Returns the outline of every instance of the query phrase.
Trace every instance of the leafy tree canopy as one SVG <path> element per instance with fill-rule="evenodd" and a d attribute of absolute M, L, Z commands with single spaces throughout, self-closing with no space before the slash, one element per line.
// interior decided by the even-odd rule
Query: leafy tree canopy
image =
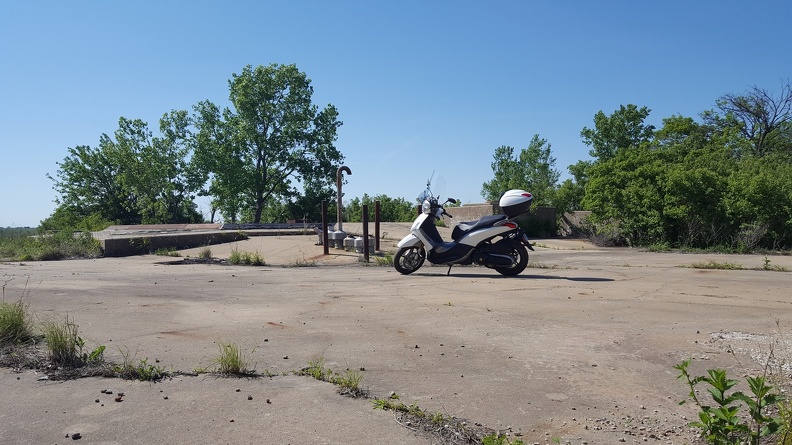
<path fill-rule="evenodd" d="M 584 127 L 580 134 L 585 144 L 592 147 L 589 153 L 595 159 L 605 161 L 613 157 L 617 150 L 637 146 L 641 143 L 647 141 L 652 137 L 655 127 L 651 125 L 645 125 L 644 121 L 651 111 L 646 107 L 639 108 L 635 105 L 629 103 L 627 107 L 623 105 L 608 117 L 600 110 L 594 117 L 594 129 Z"/>
<path fill-rule="evenodd" d="M 315 205 L 332 194 L 335 171 L 344 157 L 333 144 L 337 137 L 337 130 L 341 125 L 336 108 L 330 104 L 320 111 L 312 102 L 313 89 L 308 78 L 293 65 L 273 65 L 265 66 L 248 66 L 229 80 L 230 100 L 234 109 L 222 109 L 207 100 L 195 106 L 197 134 L 196 159 L 212 177 L 207 191 L 227 220 L 237 221 L 240 217 L 247 221 L 260 222 L 267 203 L 272 200 L 290 200 L 301 195 L 294 182 L 301 183 L 306 192 L 303 196 L 310 196 L 320 201 L 298 205 Z"/>
<path fill-rule="evenodd" d="M 484 198 L 491 201 L 497 201 L 503 193 L 511 189 L 523 189 L 535 195 L 534 201 L 535 205 L 547 205 L 553 203 L 556 184 L 560 176 L 560 172 L 554 168 L 556 159 L 551 156 L 551 145 L 537 134 L 533 136 L 527 148 L 521 150 L 518 156 L 514 157 L 514 148 L 509 146 L 501 146 L 495 150 L 493 163 L 491 165 L 494 175 L 493 179 L 483 184 L 481 193 Z"/>
<path fill-rule="evenodd" d="M 78 146 L 68 149 L 68 155 L 61 163 L 55 177 L 49 176 L 54 182 L 54 188 L 60 195 L 56 202 L 59 206 L 51 219 L 43 222 L 57 228 L 63 225 L 74 227 L 84 220 L 100 225 L 109 223 L 126 224 L 173 223 L 196 222 L 202 219 L 195 209 L 193 198 L 205 179 L 192 165 L 189 158 L 189 119 L 185 111 L 175 111 L 163 116 L 160 121 L 160 135 L 155 137 L 142 120 L 119 119 L 119 127 L 112 138 L 105 134 L 101 135 L 98 147 Z"/>

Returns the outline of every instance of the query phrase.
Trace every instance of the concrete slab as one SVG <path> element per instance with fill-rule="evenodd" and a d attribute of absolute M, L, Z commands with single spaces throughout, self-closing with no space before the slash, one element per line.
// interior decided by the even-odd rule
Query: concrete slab
<path fill-rule="evenodd" d="M 0 371 L 0 435 L 4 443 L 72 443 L 67 434 L 81 432 L 81 443 L 271 443 L 388 444 L 437 443 L 396 423 L 392 414 L 373 410 L 370 401 L 344 398 L 329 384 L 287 374 L 322 356 L 331 370 L 366 368 L 362 385 L 377 397 L 395 391 L 404 403 L 521 434 L 526 443 L 614 444 L 662 440 L 664 444 L 689 444 L 695 435 L 684 425 L 695 416 L 691 406 L 677 404 L 687 393 L 672 366 L 687 358 L 694 358 L 693 373 L 717 366 L 731 369 L 737 377 L 759 368 L 754 359 L 764 352 L 768 338 L 786 339 L 792 328 L 792 273 L 757 270 L 702 270 L 677 267 L 716 259 L 761 268 L 764 256 L 657 254 L 627 249 L 600 249 L 584 243 L 540 239 L 530 267 L 518 277 L 505 278 L 486 268 L 455 267 L 447 277 L 445 267 L 426 267 L 406 277 L 391 268 L 359 265 L 356 254 L 336 253 L 324 258 L 314 236 L 256 237 L 211 250 L 219 258 L 232 249 L 261 251 L 268 266 L 258 267 L 169 262 L 180 258 L 144 256 L 75 261 L 1 264 L 5 301 L 23 298 L 40 321 L 72 316 L 90 345 L 106 344 L 109 358 L 118 361 L 125 355 L 181 371 L 213 366 L 220 341 L 238 343 L 254 368 L 276 374 L 273 378 L 250 380 L 181 377 L 155 384 L 94 378 L 58 383 L 38 380 L 43 373 Z M 99 391 L 108 388 L 127 393 L 123 402 L 112 402 Z M 771 264 L 792 267 L 792 256 L 770 256 Z M 391 246 L 404 232 L 391 227 Z"/>

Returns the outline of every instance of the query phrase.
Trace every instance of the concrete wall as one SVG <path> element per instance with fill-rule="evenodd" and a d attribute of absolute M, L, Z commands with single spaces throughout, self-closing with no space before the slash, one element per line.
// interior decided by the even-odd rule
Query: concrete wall
<path fill-rule="evenodd" d="M 164 248 L 171 248 L 182 249 L 235 241 L 243 238 L 236 231 L 224 232 L 217 231 L 212 233 L 189 233 L 156 235 L 150 234 L 142 234 L 138 236 L 126 236 L 114 238 L 104 238 L 98 240 L 105 257 L 118 257 L 152 253 Z"/>

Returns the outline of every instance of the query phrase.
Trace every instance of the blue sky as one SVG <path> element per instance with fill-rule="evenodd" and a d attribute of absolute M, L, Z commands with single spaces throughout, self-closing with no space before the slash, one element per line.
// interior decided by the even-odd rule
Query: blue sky
<path fill-rule="evenodd" d="M 120 117 L 144 119 L 154 131 L 162 114 L 174 109 L 189 109 L 203 99 L 228 107 L 228 79 L 247 65 L 294 64 L 312 80 L 315 105 L 335 104 L 343 122 L 337 143 L 352 173 L 344 190 L 347 199 L 367 193 L 414 199 L 434 170 L 445 179 L 447 194 L 468 203 L 481 201 L 481 183 L 490 180 L 493 150 L 502 144 L 524 149 L 535 133 L 548 140 L 559 171 L 589 155 L 578 134 L 600 109 L 609 114 L 624 103 L 651 108 L 649 122 L 659 126 L 663 118 L 676 114 L 697 117 L 725 93 L 740 93 L 754 85 L 776 91 L 792 74 L 792 1 L 698 1 L 342 1 L 22 1 L 0 0 L 0 226 L 36 226 L 54 210 L 56 194 L 46 174 L 55 174 L 69 147 L 98 144 L 101 133 L 113 134 Z"/>

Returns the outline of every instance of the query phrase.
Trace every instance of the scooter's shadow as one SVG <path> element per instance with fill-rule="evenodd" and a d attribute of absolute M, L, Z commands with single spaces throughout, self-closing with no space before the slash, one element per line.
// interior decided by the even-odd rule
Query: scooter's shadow
<path fill-rule="evenodd" d="M 451 274 L 441 273 L 426 273 L 416 272 L 410 275 L 417 276 L 423 276 L 442 277 L 446 276 L 450 278 L 482 278 L 505 279 L 524 279 L 559 280 L 564 280 L 580 282 L 612 282 L 616 280 L 610 278 L 596 277 L 569 277 L 554 275 L 526 275 L 506 276 L 495 273 L 491 274 L 473 273 L 456 273 L 452 272 Z"/>

